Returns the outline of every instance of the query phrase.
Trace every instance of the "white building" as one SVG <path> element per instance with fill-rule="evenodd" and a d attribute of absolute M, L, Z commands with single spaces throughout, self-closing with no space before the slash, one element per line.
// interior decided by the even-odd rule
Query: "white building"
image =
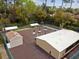
<path fill-rule="evenodd" d="M 8 39 L 9 43 L 7 43 L 8 48 L 12 48 L 23 44 L 23 36 L 21 36 L 18 32 L 12 31 L 10 31 L 6 33 L 6 35 Z"/>
<path fill-rule="evenodd" d="M 29 25 L 32 27 L 39 26 L 39 24 L 38 23 L 34 23 Z"/>
<path fill-rule="evenodd" d="M 79 33 L 76 32 L 71 30 L 63 29 L 61 30 L 59 30 L 48 34 L 36 37 L 36 44 L 43 49 L 48 53 L 50 54 L 57 59 L 60 59 L 68 53 L 74 48 L 78 45 L 79 45 Z"/>
<path fill-rule="evenodd" d="M 11 27 L 5 27 L 6 32 L 7 31 L 17 29 L 19 28 L 17 26 L 13 26 Z"/>

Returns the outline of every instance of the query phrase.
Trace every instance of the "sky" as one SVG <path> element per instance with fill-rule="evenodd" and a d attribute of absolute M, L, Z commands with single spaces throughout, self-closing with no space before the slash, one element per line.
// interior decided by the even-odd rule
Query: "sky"
<path fill-rule="evenodd" d="M 34 0 L 35 4 L 37 5 L 41 5 L 45 0 Z M 56 7 L 57 7 L 61 6 L 62 0 L 56 0 L 56 5 L 55 3 Z M 78 4 L 76 0 L 74 4 L 73 2 L 72 8 L 79 8 L 79 2 Z M 53 3 L 51 3 L 51 0 L 47 0 L 47 6 L 53 6 Z M 71 5 L 69 4 L 66 5 L 68 6 L 65 6 L 65 4 L 63 5 L 66 7 L 68 7 Z"/>
<path fill-rule="evenodd" d="M 42 3 L 46 0 L 32 0 L 34 1 L 36 5 L 42 5 Z M 73 2 L 72 8 L 79 8 L 79 3 L 76 2 L 79 1 L 79 0 L 74 0 L 75 2 L 74 4 Z M 54 0 L 56 1 L 55 6 L 57 7 L 61 6 L 62 0 Z M 53 6 L 53 2 L 52 4 L 51 0 L 47 0 L 47 6 Z M 64 6 L 67 7 L 71 6 L 70 5 L 70 2 L 68 5 L 67 3 L 67 6 L 65 6 L 65 3 Z M 11 1 L 13 0 L 9 0 L 7 1 Z"/>

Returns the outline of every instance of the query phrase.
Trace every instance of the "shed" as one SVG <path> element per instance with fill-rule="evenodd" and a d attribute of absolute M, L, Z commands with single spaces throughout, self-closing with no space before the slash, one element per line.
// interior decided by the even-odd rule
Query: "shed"
<path fill-rule="evenodd" d="M 34 23 L 29 25 L 32 27 L 39 26 L 39 24 L 38 23 Z"/>
<path fill-rule="evenodd" d="M 36 37 L 36 45 L 37 45 L 47 52 L 48 53 L 57 59 L 60 59 L 67 54 L 78 45 L 79 45 L 79 33 L 78 33 L 74 31 L 65 29 L 61 29 L 61 30 L 56 31 L 48 34 Z"/>
<path fill-rule="evenodd" d="M 21 36 L 18 32 L 12 31 L 10 31 L 6 33 L 6 35 L 8 39 L 9 43 L 7 44 L 8 48 L 12 48 L 23 44 L 23 36 Z"/>
<path fill-rule="evenodd" d="M 11 30 L 17 29 L 19 27 L 15 26 L 11 26 L 13 27 L 5 27 L 5 29 L 6 31 Z"/>

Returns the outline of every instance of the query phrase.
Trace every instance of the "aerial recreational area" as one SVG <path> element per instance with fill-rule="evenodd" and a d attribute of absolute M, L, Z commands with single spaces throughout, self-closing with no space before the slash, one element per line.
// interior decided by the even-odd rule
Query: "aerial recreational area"
<path fill-rule="evenodd" d="M 0 59 L 79 59 L 79 0 L 0 0 Z"/>

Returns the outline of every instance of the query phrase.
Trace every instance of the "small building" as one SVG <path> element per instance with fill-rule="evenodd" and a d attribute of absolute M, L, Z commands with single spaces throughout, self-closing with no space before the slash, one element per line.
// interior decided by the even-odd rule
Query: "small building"
<path fill-rule="evenodd" d="M 18 27 L 17 26 L 14 26 L 10 27 L 5 27 L 4 30 L 8 31 L 16 29 L 18 29 Z"/>
<path fill-rule="evenodd" d="M 36 37 L 36 45 L 40 47 L 48 53 L 57 59 L 61 59 L 63 57 L 67 54 L 77 46 L 79 45 L 79 33 L 78 33 L 74 31 L 65 29 L 62 29 L 51 33 L 40 36 Z"/>
<path fill-rule="evenodd" d="M 34 23 L 29 25 L 32 27 L 39 26 L 39 24 L 38 23 Z"/>
<path fill-rule="evenodd" d="M 7 43 L 8 48 L 12 48 L 23 44 L 23 36 L 21 36 L 18 32 L 12 31 L 10 31 L 6 33 L 6 35 L 8 39 L 9 43 Z"/>

